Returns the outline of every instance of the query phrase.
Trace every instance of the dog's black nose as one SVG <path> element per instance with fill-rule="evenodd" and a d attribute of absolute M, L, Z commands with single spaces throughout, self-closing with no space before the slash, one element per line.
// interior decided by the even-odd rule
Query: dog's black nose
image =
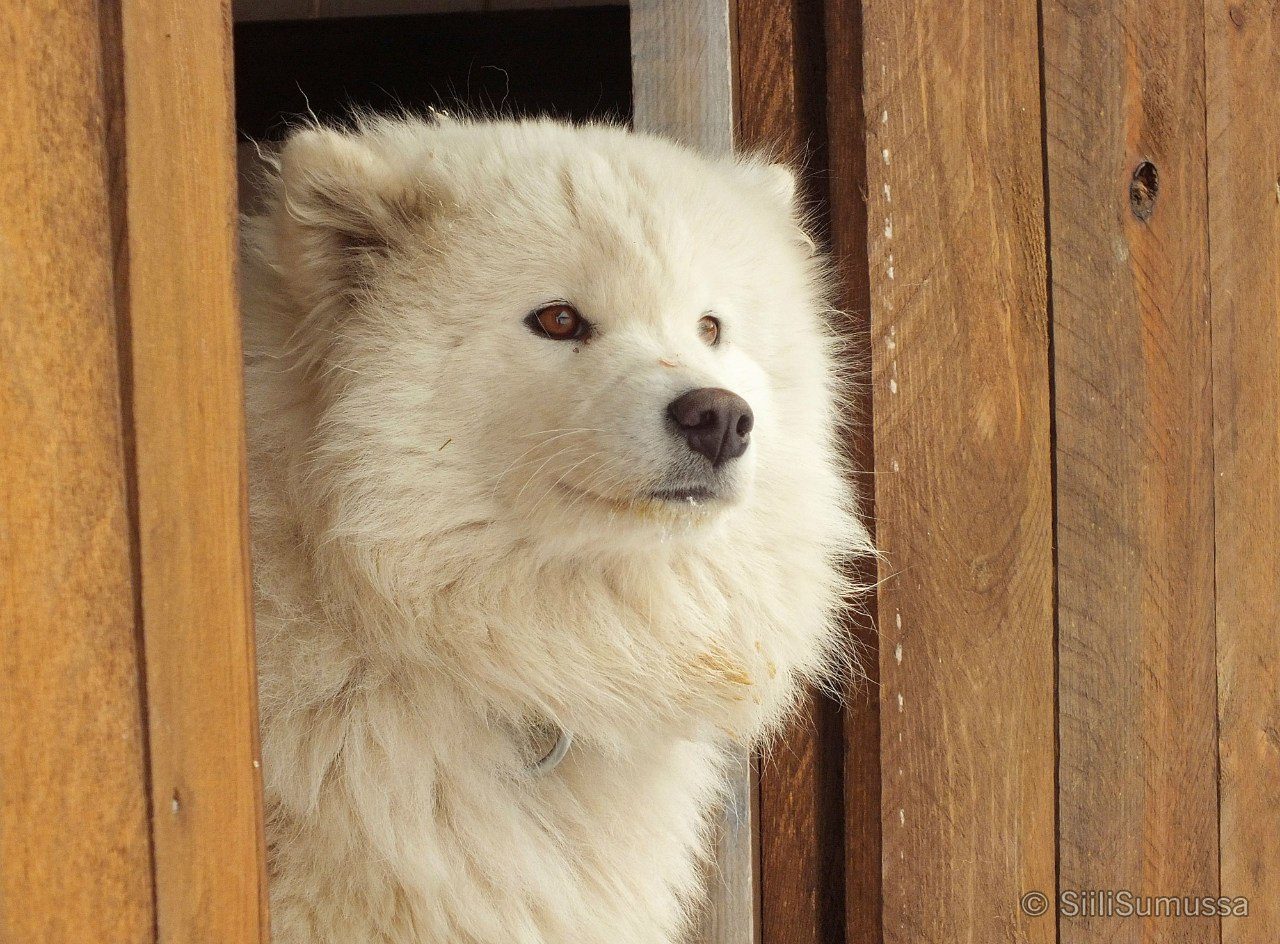
<path fill-rule="evenodd" d="M 740 456 L 746 451 L 754 421 L 752 410 L 743 398 L 727 390 L 719 388 L 699 388 L 684 394 L 669 404 L 668 412 L 691 449 L 708 458 L 714 467 Z"/>

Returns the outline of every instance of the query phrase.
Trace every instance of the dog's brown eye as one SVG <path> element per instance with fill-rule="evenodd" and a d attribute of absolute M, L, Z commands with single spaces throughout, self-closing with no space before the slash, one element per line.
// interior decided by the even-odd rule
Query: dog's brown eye
<path fill-rule="evenodd" d="M 526 321 L 533 330 L 537 331 L 554 340 L 578 340 L 585 336 L 590 326 L 575 308 L 565 303 L 555 303 L 534 311 Z"/>
<path fill-rule="evenodd" d="M 701 339 L 710 346 L 714 346 L 718 343 L 720 331 L 720 322 L 714 317 L 709 315 L 705 315 L 698 321 L 698 328 Z"/>

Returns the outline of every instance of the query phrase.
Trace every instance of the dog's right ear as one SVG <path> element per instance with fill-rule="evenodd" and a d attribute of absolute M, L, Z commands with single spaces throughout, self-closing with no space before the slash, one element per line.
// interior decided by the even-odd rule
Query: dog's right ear
<path fill-rule="evenodd" d="M 310 128 L 294 133 L 279 155 L 279 190 L 275 213 L 278 243 L 285 275 L 299 300 L 313 310 L 351 297 L 395 247 L 421 226 L 426 199 L 421 183 L 408 174 L 396 170 L 359 135 L 325 128 Z"/>

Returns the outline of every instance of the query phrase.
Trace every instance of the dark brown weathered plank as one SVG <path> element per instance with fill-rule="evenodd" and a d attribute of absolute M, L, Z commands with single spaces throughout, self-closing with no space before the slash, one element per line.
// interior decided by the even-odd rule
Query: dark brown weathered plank
<path fill-rule="evenodd" d="M 1060 644 L 1060 884 L 1064 891 L 1100 889 L 1158 896 L 1218 895 L 1215 725 L 1212 425 L 1206 241 L 1203 29 L 1199 7 L 1167 0 L 1117 0 L 1089 5 L 1053 0 L 1044 9 L 1044 54 L 1055 378 Z M 1078 917 L 1063 913 L 1062 942 L 1216 942 L 1217 919 Z"/>
<path fill-rule="evenodd" d="M 768 944 L 814 944 L 843 941 L 844 856 L 842 716 L 836 700 L 814 692 L 798 719 L 759 764 L 761 939 Z M 815 208 L 826 203 L 825 138 L 822 5 L 806 0 L 740 0 L 736 3 L 737 141 L 740 150 L 760 150 L 801 170 L 803 198 Z"/>
<path fill-rule="evenodd" d="M 825 6 L 825 58 L 826 148 L 828 171 L 828 228 L 831 251 L 837 265 L 845 330 L 858 380 L 850 410 L 849 451 L 856 470 L 861 510 L 874 538 L 876 524 L 870 371 L 871 331 L 871 292 L 868 254 L 866 136 L 863 90 L 864 41 L 861 0 L 826 0 Z M 877 601 L 873 593 L 864 601 L 865 613 L 849 626 L 858 647 L 864 680 L 849 692 L 843 711 L 844 880 L 845 944 L 880 944 L 882 939 L 881 822 L 880 638 L 876 630 Z M 865 561 L 859 577 L 870 586 L 876 578 L 875 561 Z"/>
<path fill-rule="evenodd" d="M 1280 5 L 1209 0 L 1206 7 L 1209 216 L 1215 422 L 1217 615 L 1222 895 L 1249 899 L 1249 917 L 1223 919 L 1222 941 L 1227 944 L 1280 940 L 1280 775 L 1280 534 Z"/>
<path fill-rule="evenodd" d="M 1054 919 L 1025 916 L 1016 905 L 1023 892 L 1054 886 L 1053 582 L 1049 370 L 1037 18 L 1036 4 L 1011 0 L 866 0 L 863 6 L 867 181 L 872 302 L 876 500 L 879 544 L 885 554 L 879 600 L 882 752 L 884 940 L 893 944 L 1053 942 Z"/>
<path fill-rule="evenodd" d="M 118 141 L 109 123 L 119 106 L 118 89 L 103 80 L 119 50 L 104 41 L 98 5 L 87 0 L 34 0 L 0 7 L 0 315 L 0 671 L 0 940 L 7 942 L 96 942 L 149 944 L 155 934 L 145 755 L 121 401 L 113 259 L 114 204 L 120 182 L 111 175 Z"/>

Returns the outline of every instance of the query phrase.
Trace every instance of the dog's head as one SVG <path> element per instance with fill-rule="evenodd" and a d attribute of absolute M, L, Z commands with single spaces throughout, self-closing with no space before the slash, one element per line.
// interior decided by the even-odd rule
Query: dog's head
<path fill-rule="evenodd" d="M 697 537 L 740 515 L 786 516 L 787 508 L 835 500 L 841 487 L 833 440 L 835 410 L 821 261 L 803 231 L 791 171 L 757 160 L 703 158 L 673 144 L 613 127 L 573 127 L 553 122 L 394 121 L 370 121 L 356 132 L 309 128 L 294 135 L 281 154 L 274 255 L 289 295 L 306 316 L 289 329 L 293 355 L 327 392 L 316 448 L 342 479 L 344 527 L 409 535 L 427 518 L 433 531 L 477 525 L 510 527 L 518 539 L 582 548 Z"/>

